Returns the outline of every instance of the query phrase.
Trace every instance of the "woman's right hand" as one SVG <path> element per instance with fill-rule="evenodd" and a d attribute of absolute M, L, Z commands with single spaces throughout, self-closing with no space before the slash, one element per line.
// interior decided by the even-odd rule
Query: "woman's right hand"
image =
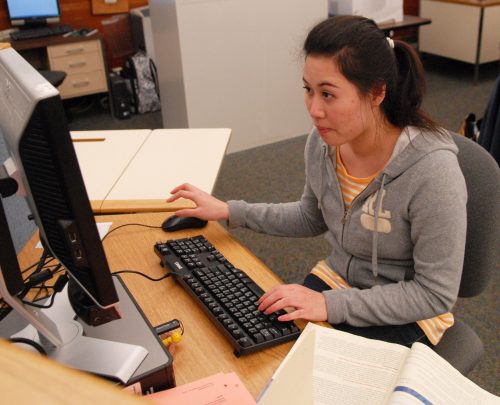
<path fill-rule="evenodd" d="M 190 184 L 186 183 L 174 188 L 171 192 L 172 196 L 165 201 L 172 202 L 182 197 L 193 201 L 197 207 L 192 209 L 184 209 L 176 211 L 175 214 L 180 217 L 194 216 L 195 217 L 206 220 L 227 220 L 229 217 L 229 211 L 228 204 L 225 202 L 220 200 Z"/>

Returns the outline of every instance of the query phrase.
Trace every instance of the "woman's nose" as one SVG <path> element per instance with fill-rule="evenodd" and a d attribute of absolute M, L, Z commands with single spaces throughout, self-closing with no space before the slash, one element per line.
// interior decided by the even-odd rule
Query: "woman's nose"
<path fill-rule="evenodd" d="M 312 118 L 323 118 L 324 116 L 324 110 L 321 102 L 316 97 L 312 97 L 309 101 L 308 109 L 309 113 Z"/>

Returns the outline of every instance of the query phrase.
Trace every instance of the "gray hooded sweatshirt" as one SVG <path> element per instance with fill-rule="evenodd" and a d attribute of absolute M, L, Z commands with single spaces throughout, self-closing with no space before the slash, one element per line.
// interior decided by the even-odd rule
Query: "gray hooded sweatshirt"
<path fill-rule="evenodd" d="M 278 204 L 250 204 L 243 201 L 229 201 L 229 227 L 245 226 L 255 231 L 282 236 L 307 237 L 323 234 L 332 247 L 331 253 L 326 260 L 328 265 L 354 288 L 324 291 L 329 323 L 336 324 L 345 322 L 354 326 L 399 325 L 426 319 L 449 312 L 456 300 L 461 276 L 465 246 L 467 193 L 464 179 L 456 157 L 458 149 L 448 133 L 429 133 L 414 127 L 407 127 L 401 133 L 389 163 L 365 189 L 353 201 L 350 208 L 346 211 L 336 172 L 335 152 L 329 155 L 329 149 L 314 128 L 309 136 L 305 150 L 306 182 L 300 201 Z"/>

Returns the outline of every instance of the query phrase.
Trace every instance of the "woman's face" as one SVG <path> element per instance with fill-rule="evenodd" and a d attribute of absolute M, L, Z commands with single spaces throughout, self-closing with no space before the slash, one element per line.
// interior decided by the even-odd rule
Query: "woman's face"
<path fill-rule="evenodd" d="M 373 113 L 373 104 L 368 97 L 361 97 L 356 87 L 341 74 L 331 57 L 321 56 L 306 56 L 303 79 L 305 91 L 305 102 L 309 113 L 321 137 L 328 145 L 337 146 L 360 139 L 375 127 L 375 117 Z"/>

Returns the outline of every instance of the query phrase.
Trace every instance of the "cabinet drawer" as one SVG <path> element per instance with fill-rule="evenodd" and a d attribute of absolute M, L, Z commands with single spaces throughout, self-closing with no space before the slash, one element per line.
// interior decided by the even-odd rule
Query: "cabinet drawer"
<path fill-rule="evenodd" d="M 85 53 L 90 52 L 101 52 L 100 41 L 98 40 L 91 41 L 76 42 L 68 44 L 49 46 L 47 50 L 50 60 L 52 58 L 63 56 L 76 55 Z"/>
<path fill-rule="evenodd" d="M 95 52 L 88 52 L 90 53 L 85 53 L 68 56 L 56 57 L 51 59 L 50 64 L 52 70 L 58 70 L 66 72 L 67 74 L 91 72 L 97 70 L 103 70 L 101 53 Z"/>
<path fill-rule="evenodd" d="M 62 99 L 97 93 L 101 92 L 105 92 L 108 90 L 105 76 L 103 70 L 78 74 L 72 74 L 67 76 L 62 84 L 58 88 Z"/>

